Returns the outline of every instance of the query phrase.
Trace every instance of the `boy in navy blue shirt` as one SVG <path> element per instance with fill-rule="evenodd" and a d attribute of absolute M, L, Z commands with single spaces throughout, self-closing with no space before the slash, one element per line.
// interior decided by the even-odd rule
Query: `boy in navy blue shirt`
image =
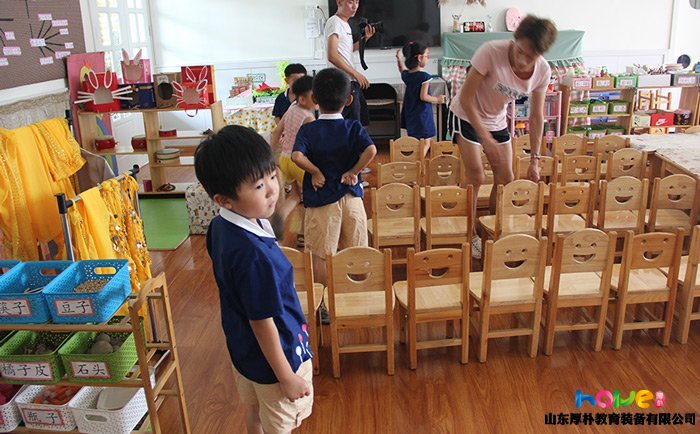
<path fill-rule="evenodd" d="M 326 68 L 314 76 L 312 94 L 321 112 L 318 120 L 303 125 L 298 131 L 292 155 L 292 161 L 305 171 L 302 189 L 306 211 L 305 218 L 305 246 L 313 252 L 315 274 L 318 281 L 325 284 L 325 257 L 345 248 L 356 246 L 367 246 L 367 218 L 362 199 L 364 194 L 360 172 L 369 164 L 376 154 L 376 147 L 358 120 L 344 119 L 341 113 L 344 107 L 352 103 L 351 88 L 347 74 L 335 68 Z"/>
<path fill-rule="evenodd" d="M 207 192 L 220 206 L 220 215 L 213 219 L 207 233 L 207 249 L 212 261 L 215 278 L 220 291 L 221 318 L 229 353 L 235 369 L 236 384 L 241 400 L 247 407 L 246 425 L 249 433 L 263 431 L 267 433 L 289 432 L 300 425 L 302 420 L 310 415 L 313 401 L 312 369 L 306 322 L 294 287 L 293 268 L 278 246 L 267 218 L 274 212 L 279 190 L 276 174 L 276 164 L 269 145 L 253 130 L 240 126 L 227 126 L 200 144 L 195 154 L 195 169 L 197 177 Z"/>
<path fill-rule="evenodd" d="M 306 69 L 302 64 L 294 63 L 286 66 L 284 72 L 285 75 L 286 91 L 281 93 L 276 97 L 273 108 L 272 114 L 274 118 L 275 124 L 278 124 L 283 116 L 297 97 L 292 93 L 292 86 L 295 81 L 308 73 Z"/>

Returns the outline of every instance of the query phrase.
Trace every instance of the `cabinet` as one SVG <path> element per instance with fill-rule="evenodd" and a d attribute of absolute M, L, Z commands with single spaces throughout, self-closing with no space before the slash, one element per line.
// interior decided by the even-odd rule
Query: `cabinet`
<path fill-rule="evenodd" d="M 400 137 L 400 113 L 397 93 L 392 85 L 384 83 L 371 84 L 363 93 L 367 102 L 370 122 L 367 128 L 367 131 L 373 140 L 390 140 Z"/>
<path fill-rule="evenodd" d="M 98 136 L 98 127 L 93 118 L 97 113 L 80 111 L 79 116 L 81 142 L 86 149 L 94 153 L 105 156 L 109 156 L 129 154 L 146 154 L 148 158 L 153 188 L 152 192 L 139 191 L 139 195 L 154 194 L 178 194 L 183 195 L 190 183 L 174 183 L 175 189 L 171 191 L 157 191 L 158 187 L 168 183 L 166 172 L 167 167 L 194 166 L 194 151 L 198 142 L 207 137 L 202 131 L 178 131 L 176 136 L 168 137 L 160 137 L 159 132 L 161 125 L 160 114 L 170 112 L 182 112 L 186 110 L 179 108 L 160 108 L 162 109 L 124 110 L 116 111 L 111 113 L 138 113 L 142 114 L 147 145 L 146 150 L 134 150 L 130 147 L 126 150 L 118 150 L 112 149 L 99 151 L 94 146 L 94 141 Z M 208 112 L 211 118 L 212 130 L 217 131 L 225 125 L 221 100 L 217 101 L 209 107 L 199 110 L 201 116 Z M 180 150 L 180 159 L 173 162 L 159 163 L 155 157 L 155 152 L 166 148 Z M 191 143 L 181 144 L 185 141 Z"/>
<path fill-rule="evenodd" d="M 148 410 L 146 418 L 136 432 L 140 433 L 151 432 L 158 434 L 162 432 L 158 415 L 158 410 L 167 397 L 176 397 L 183 432 L 190 433 L 190 428 L 175 338 L 173 330 L 172 317 L 165 275 L 161 274 L 145 282 L 138 294 L 132 296 L 127 300 L 129 315 L 119 322 L 112 324 L 103 323 L 99 324 L 0 324 L 0 330 L 27 330 L 43 332 L 68 332 L 87 331 L 110 332 L 133 332 L 137 351 L 138 361 L 135 369 L 129 377 L 118 383 L 79 383 L 63 380 L 54 384 L 61 385 L 107 387 L 144 387 Z M 144 333 L 140 326 L 131 327 L 135 324 L 140 324 L 139 312 L 148 307 L 150 324 L 153 331 L 148 330 Z M 155 371 L 155 384 L 149 382 L 149 371 L 157 365 L 161 365 Z M 22 426 L 12 431 L 20 433 L 38 432 Z M 162 336 L 162 328 L 166 332 Z"/>
<path fill-rule="evenodd" d="M 594 126 L 602 127 L 601 131 L 607 126 L 609 130 L 613 129 L 617 130 L 621 133 L 630 134 L 632 114 L 631 113 L 635 97 L 636 88 L 604 88 L 578 89 L 572 90 L 568 85 L 560 85 L 560 89 L 562 93 L 562 118 L 560 134 L 564 135 L 572 132 L 571 127 L 579 127 L 586 128 Z M 609 113 L 591 114 L 570 114 L 572 103 L 580 102 L 589 99 L 618 100 L 629 102 L 627 112 L 614 114 Z M 584 134 L 585 129 L 581 129 L 581 133 Z M 588 139 L 592 142 L 592 138 Z"/>
<path fill-rule="evenodd" d="M 685 125 L 650 126 L 644 127 L 634 126 L 631 133 L 668 133 L 670 128 L 676 131 L 683 130 L 692 126 L 700 124 L 700 89 L 696 86 L 657 86 L 655 87 L 637 87 L 635 94 L 635 108 L 638 109 L 658 108 L 662 104 L 666 106 L 660 108 L 665 108 L 671 111 L 676 108 L 690 111 L 690 120 L 689 124 Z M 680 91 L 680 97 L 677 105 L 671 104 L 678 96 L 674 90 Z M 655 96 L 661 94 L 662 96 Z"/>
<path fill-rule="evenodd" d="M 561 119 L 562 95 L 559 90 L 554 92 L 547 92 L 545 96 L 544 115 L 544 126 L 543 133 L 547 143 L 551 144 L 553 137 L 558 136 L 561 129 Z M 530 110 L 527 97 L 522 99 L 510 102 L 507 109 L 507 115 L 510 132 L 512 137 L 519 137 L 529 133 L 529 120 Z"/>

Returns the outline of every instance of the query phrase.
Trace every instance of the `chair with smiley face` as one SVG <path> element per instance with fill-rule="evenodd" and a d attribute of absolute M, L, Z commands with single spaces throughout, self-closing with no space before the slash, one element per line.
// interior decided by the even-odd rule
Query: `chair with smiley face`
<path fill-rule="evenodd" d="M 606 166 L 605 177 L 607 181 L 623 176 L 630 176 L 641 179 L 646 177 L 648 155 L 646 151 L 642 151 L 632 148 L 624 148 L 613 152 L 609 157 Z"/>
<path fill-rule="evenodd" d="M 489 339 L 519 336 L 529 336 L 529 355 L 534 358 L 537 354 L 541 317 L 545 259 L 547 242 L 545 238 L 539 240 L 529 235 L 515 234 L 501 238 L 497 241 L 489 240 L 485 245 L 483 272 L 472 272 L 469 277 L 470 305 L 470 314 L 473 335 L 478 342 L 478 358 L 480 362 L 486 362 Z M 511 315 L 511 329 L 492 329 L 492 318 L 496 315 Z M 522 314 L 527 314 L 531 318 L 521 318 Z"/>
<path fill-rule="evenodd" d="M 527 180 L 516 180 L 504 185 L 499 185 L 497 191 L 496 214 L 478 217 L 479 228 L 485 233 L 486 237 L 496 240 L 505 235 L 520 233 L 528 234 L 539 238 L 541 233 L 544 203 L 544 182 L 537 183 Z"/>
<path fill-rule="evenodd" d="M 648 232 L 661 231 L 671 231 L 681 226 L 688 234 L 693 224 L 697 221 L 697 214 L 699 205 L 696 199 L 697 181 L 693 178 L 684 174 L 675 174 L 660 178 L 656 178 L 653 185 L 651 198 L 651 202 L 647 216 L 646 223 Z"/>
<path fill-rule="evenodd" d="M 648 193 L 648 179 L 641 179 L 628 176 L 623 176 L 607 181 L 600 181 L 599 204 L 599 209 L 594 211 L 592 219 L 594 226 L 605 231 L 621 231 L 632 230 L 636 233 L 644 233 L 644 222 L 647 205 Z"/>
<path fill-rule="evenodd" d="M 691 321 L 695 321 L 700 320 L 700 313 L 695 306 L 700 296 L 700 225 L 696 225 L 693 229 L 691 237 L 689 255 L 682 257 L 679 269 L 679 277 L 678 281 L 680 294 L 678 298 L 679 312 L 677 335 L 677 340 L 683 344 L 687 343 L 688 339 Z"/>
<path fill-rule="evenodd" d="M 410 186 L 398 183 L 385 184 L 378 189 L 371 188 L 371 217 L 367 222 L 371 245 L 375 249 L 398 247 L 411 247 L 420 251 L 420 203 L 418 195 L 418 186 Z M 394 263 L 405 263 L 407 259 L 395 259 Z"/>
<path fill-rule="evenodd" d="M 588 228 L 566 235 L 558 235 L 555 241 L 554 256 L 551 266 L 546 267 L 544 282 L 544 299 L 546 303 L 544 327 L 545 331 L 543 351 L 547 356 L 553 353 L 555 333 L 564 331 L 593 330 L 593 347 L 596 352 L 601 350 L 605 329 L 616 236 L 615 232 L 606 233 L 597 229 Z M 585 321 L 578 321 L 565 324 L 558 321 L 558 313 L 563 309 L 575 310 L 573 318 L 577 319 L 581 313 Z"/>

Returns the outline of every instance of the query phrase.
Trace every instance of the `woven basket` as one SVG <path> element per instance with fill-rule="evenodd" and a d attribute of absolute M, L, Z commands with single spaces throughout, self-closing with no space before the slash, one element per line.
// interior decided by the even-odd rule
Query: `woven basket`
<path fill-rule="evenodd" d="M 20 263 L 20 261 L 16 260 L 0 260 L 0 276 L 5 274 L 6 273 L 12 268 Z"/>
<path fill-rule="evenodd" d="M 77 394 L 67 403 L 63 405 L 36 404 L 32 402 L 37 395 L 43 390 L 45 386 L 32 386 L 30 385 L 17 395 L 16 402 L 22 417 L 27 428 L 33 429 L 57 431 L 73 431 L 76 427 L 76 423 L 69 405 L 75 400 Z"/>
<path fill-rule="evenodd" d="M 100 392 L 105 388 L 93 387 L 83 387 L 76 395 L 70 404 L 79 431 L 83 433 L 126 434 L 130 433 L 147 412 L 148 408 L 144 389 L 140 388 L 127 404 L 119 410 L 104 410 L 95 408 Z"/>
<path fill-rule="evenodd" d="M 75 262 L 48 285 L 43 291 L 54 323 L 81 323 L 104 322 L 110 319 L 131 293 L 131 288 L 127 260 L 87 260 Z M 108 279 L 108 283 L 96 292 L 78 293 L 73 290 L 83 282 Z"/>
<path fill-rule="evenodd" d="M 14 431 L 22 420 L 21 415 L 16 403 L 16 398 L 29 386 L 22 386 L 22 388 L 14 395 L 10 401 L 5 404 L 0 406 L 0 432 L 4 433 Z"/>
<path fill-rule="evenodd" d="M 57 349 L 72 333 L 58 333 L 29 331 L 23 330 L 12 334 L 0 347 L 0 370 L 4 382 L 12 384 L 50 384 L 58 382 L 64 375 L 63 366 L 59 359 L 57 350 L 47 354 L 33 355 L 23 354 L 24 349 L 29 345 L 33 346 L 40 343 L 51 344 Z"/>
<path fill-rule="evenodd" d="M 88 354 L 88 349 L 92 344 L 99 332 L 76 332 L 58 350 L 62 363 L 70 381 L 79 382 L 93 382 L 116 383 L 122 381 L 127 374 L 136 363 L 138 359 L 133 332 L 106 332 L 111 337 L 123 341 L 119 349 L 111 354 Z M 119 322 L 123 317 L 114 317 L 109 323 Z"/>

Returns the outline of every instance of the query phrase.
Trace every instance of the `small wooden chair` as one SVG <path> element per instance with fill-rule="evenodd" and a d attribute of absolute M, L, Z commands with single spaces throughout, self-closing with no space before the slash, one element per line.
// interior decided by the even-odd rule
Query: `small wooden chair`
<path fill-rule="evenodd" d="M 436 141 L 431 143 L 430 150 L 430 158 L 434 158 L 441 155 L 451 155 L 460 158 L 461 154 L 458 145 L 457 145 L 451 141 Z"/>
<path fill-rule="evenodd" d="M 567 155 L 587 155 L 587 143 L 586 138 L 571 134 L 564 134 L 566 135 L 558 136 L 553 138 L 552 155 L 559 157 L 561 161 Z"/>
<path fill-rule="evenodd" d="M 417 253 L 411 248 L 408 252 L 407 280 L 394 283 L 394 290 L 399 304 L 402 322 L 407 313 L 408 327 L 408 345 L 411 369 L 417 369 L 417 350 L 450 346 L 461 346 L 461 363 L 468 363 L 468 350 L 469 298 L 467 288 L 470 259 L 466 244 L 462 244 L 462 249 L 447 248 L 428 250 Z M 460 336 L 456 337 L 417 341 L 417 324 L 438 321 L 460 321 Z"/>
<path fill-rule="evenodd" d="M 466 242 L 471 248 L 472 209 L 472 188 L 469 184 L 466 189 L 454 186 L 430 187 L 425 187 L 426 202 L 425 217 L 421 219 L 420 225 L 426 239 L 426 249 L 431 249 L 435 246 L 459 245 Z"/>
<path fill-rule="evenodd" d="M 333 375 L 336 379 L 340 377 L 340 353 L 350 353 L 383 351 L 387 353 L 387 375 L 394 375 L 394 344 L 393 311 L 395 297 L 392 288 L 391 250 L 387 249 L 383 252 L 367 247 L 350 247 L 326 259 L 328 283 L 326 300 L 328 304 L 330 323 Z M 384 342 L 379 344 L 370 344 L 340 345 L 338 334 L 339 329 L 358 328 L 377 328 L 385 329 Z"/>
<path fill-rule="evenodd" d="M 523 233 L 539 238 L 541 234 L 544 204 L 544 182 L 537 183 L 527 180 L 516 180 L 504 185 L 499 185 L 497 192 L 496 214 L 478 217 L 479 226 L 488 238 L 496 240 L 506 235 Z"/>
<path fill-rule="evenodd" d="M 378 250 L 387 247 L 411 247 L 420 250 L 420 201 L 418 195 L 418 186 L 411 187 L 405 184 L 394 183 L 383 186 L 378 189 L 371 188 L 371 218 L 366 221 L 372 247 Z M 406 259 L 396 259 L 394 263 L 405 263 Z"/>
<path fill-rule="evenodd" d="M 695 222 L 693 220 L 697 213 L 698 204 L 696 200 L 697 181 L 688 175 L 680 174 L 676 174 L 661 178 L 655 178 L 653 186 L 650 207 L 647 215 L 646 224 L 648 232 L 661 231 L 671 231 L 679 227 L 684 228 L 687 234 Z"/>
<path fill-rule="evenodd" d="M 595 196 L 595 186 L 591 184 L 569 185 L 564 185 L 550 184 L 550 192 L 546 223 L 546 230 L 547 236 L 550 240 L 554 239 L 556 234 L 568 234 L 591 226 L 592 208 Z"/>
<path fill-rule="evenodd" d="M 591 156 L 585 155 L 564 155 L 560 180 L 562 185 L 570 184 L 598 182 L 600 180 L 601 164 L 601 157 L 598 155 Z"/>
<path fill-rule="evenodd" d="M 530 157 L 531 153 L 530 136 L 528 133 L 523 135 L 512 139 L 513 153 L 513 157 L 514 161 L 521 157 Z M 543 154 L 545 152 L 540 152 Z"/>
<path fill-rule="evenodd" d="M 631 231 L 626 234 L 623 250 L 622 263 L 614 265 L 611 288 L 616 294 L 616 303 L 613 327 L 613 349 L 620 349 L 624 330 L 661 329 L 661 345 L 669 345 L 677 287 L 677 278 L 685 230 L 679 228 L 674 232 L 657 232 L 634 235 Z M 628 307 L 632 305 L 642 305 L 651 303 L 665 303 L 663 314 L 658 317 L 642 306 L 636 311 L 648 318 L 638 317 L 629 322 L 626 321 Z M 660 269 L 668 267 L 668 275 L 664 274 Z"/>
<path fill-rule="evenodd" d="M 425 174 L 425 185 L 433 186 L 445 186 L 450 185 L 459 186 L 461 179 L 461 172 L 462 165 L 461 161 L 458 157 L 451 155 L 442 155 L 430 159 L 427 161 Z"/>
<path fill-rule="evenodd" d="M 683 344 L 687 344 L 691 321 L 700 320 L 700 311 L 696 311 L 694 307 L 696 301 L 700 296 L 700 225 L 696 225 L 693 229 L 691 237 L 689 255 L 681 258 L 681 262 L 679 268 L 679 273 L 678 284 L 680 293 L 678 297 L 678 309 L 679 315 L 677 333 L 677 340 Z"/>
<path fill-rule="evenodd" d="M 551 266 L 546 266 L 544 282 L 544 297 L 546 304 L 546 314 L 544 324 L 545 333 L 543 350 L 546 355 L 552 355 L 555 333 L 560 331 L 593 330 L 593 347 L 596 352 L 601 350 L 604 336 L 612 271 L 615 255 L 616 233 L 612 232 L 607 234 L 597 229 L 587 228 L 568 235 L 557 235 L 554 245 L 554 254 Z M 557 321 L 558 310 L 563 308 L 570 309 L 580 309 L 583 313 L 586 322 L 562 324 Z M 593 308 L 597 311 L 592 316 L 586 309 Z"/>
<path fill-rule="evenodd" d="M 423 149 L 424 143 L 423 139 L 420 140 L 409 136 L 405 136 L 394 140 L 390 140 L 390 162 L 414 162 L 416 161 L 421 162 L 423 159 Z"/>
<path fill-rule="evenodd" d="M 421 175 L 421 163 L 416 161 L 417 162 L 400 162 L 378 163 L 377 168 L 377 187 L 381 187 L 390 183 L 401 183 L 409 185 L 417 185 L 420 183 Z"/>
<path fill-rule="evenodd" d="M 632 148 L 626 148 L 615 151 L 610 157 L 606 165 L 606 180 L 611 180 L 621 176 L 632 176 L 640 179 L 646 177 L 646 168 L 648 155 L 646 151 L 642 151 Z"/>
<path fill-rule="evenodd" d="M 621 149 L 628 148 L 630 147 L 630 138 L 625 138 L 619 135 L 606 135 L 604 136 L 595 138 L 594 142 L 593 153 L 595 155 L 601 155 L 602 161 L 608 161 L 611 157 L 613 153 Z"/>
<path fill-rule="evenodd" d="M 636 234 L 644 232 L 644 220 L 647 208 L 648 192 L 648 179 L 643 180 L 627 176 L 622 176 L 609 181 L 601 180 L 599 194 L 599 210 L 594 210 L 592 220 L 594 226 L 605 231 L 623 231 L 632 230 Z"/>
<path fill-rule="evenodd" d="M 295 287 L 300 303 L 302 311 L 307 319 L 307 331 L 313 355 L 312 362 L 315 375 L 319 373 L 318 348 L 318 344 L 321 330 L 318 320 L 318 311 L 323 298 L 323 285 L 319 283 L 314 283 L 313 273 L 312 258 L 310 251 L 301 252 L 289 247 L 281 246 L 280 248 L 292 265 L 294 272 L 294 281 Z"/>
<path fill-rule="evenodd" d="M 489 339 L 529 335 L 529 354 L 531 358 L 537 355 L 541 316 L 546 248 L 547 238 L 539 240 L 531 236 L 522 234 L 514 234 L 502 238 L 496 241 L 488 240 L 485 245 L 484 262 L 484 272 L 470 272 L 469 287 L 471 300 L 470 315 L 474 335 L 478 342 L 478 358 L 481 363 L 486 362 Z M 502 314 L 513 315 L 517 313 L 531 313 L 532 317 L 523 327 L 518 327 L 520 320 L 511 322 L 513 328 L 498 330 L 491 330 L 491 316 Z M 534 282 L 530 276 L 535 276 Z"/>
<path fill-rule="evenodd" d="M 537 161 L 540 171 L 540 178 L 547 184 L 554 182 L 557 182 L 558 176 L 558 164 L 559 162 L 557 157 L 541 156 Z M 529 156 L 522 157 L 519 157 L 516 161 L 515 179 L 527 179 L 529 166 L 531 160 Z"/>
<path fill-rule="evenodd" d="M 480 154 L 485 175 L 485 180 L 484 184 L 480 185 L 478 192 L 476 192 L 477 196 L 477 208 L 488 208 L 489 206 L 490 196 L 494 182 L 494 175 L 489 161 L 482 147 Z M 461 185 L 466 185 L 466 181 L 462 181 Z M 463 170 L 463 178 L 466 173 Z"/>

